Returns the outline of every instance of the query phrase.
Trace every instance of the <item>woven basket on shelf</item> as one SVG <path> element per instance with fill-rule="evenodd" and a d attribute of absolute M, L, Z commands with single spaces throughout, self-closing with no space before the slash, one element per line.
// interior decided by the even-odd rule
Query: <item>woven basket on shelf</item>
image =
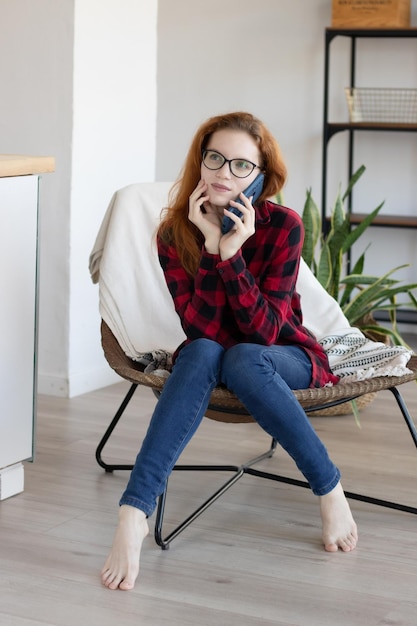
<path fill-rule="evenodd" d="M 404 124 L 417 124 L 417 89 L 407 88 L 368 88 L 346 87 L 345 93 L 349 111 L 350 122 L 355 123 Z"/>

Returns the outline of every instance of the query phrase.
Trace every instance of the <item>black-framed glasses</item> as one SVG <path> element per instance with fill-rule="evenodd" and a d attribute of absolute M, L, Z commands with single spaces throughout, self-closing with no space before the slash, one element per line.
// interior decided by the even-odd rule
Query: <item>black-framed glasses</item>
<path fill-rule="evenodd" d="M 243 158 L 227 159 L 220 153 L 214 150 L 207 149 L 202 151 L 202 161 L 205 167 L 211 170 L 218 170 L 222 168 L 226 162 L 228 163 L 231 174 L 239 178 L 246 178 L 253 172 L 255 168 L 259 168 L 261 167 Z"/>

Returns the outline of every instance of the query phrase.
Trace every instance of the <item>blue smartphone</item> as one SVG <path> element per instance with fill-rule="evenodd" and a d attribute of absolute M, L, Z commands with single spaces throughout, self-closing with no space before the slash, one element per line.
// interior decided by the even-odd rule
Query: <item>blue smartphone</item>
<path fill-rule="evenodd" d="M 254 204 L 261 194 L 263 189 L 264 179 L 264 174 L 260 173 L 254 180 L 243 192 L 246 197 L 252 197 L 252 204 Z M 233 221 L 229 216 L 224 216 L 223 218 L 221 230 L 222 234 L 227 234 L 234 225 Z M 242 217 L 243 214 L 235 207 L 228 206 L 228 209 L 233 213 L 239 217 Z M 236 198 L 236 202 L 243 204 L 242 200 L 240 198 Z"/>

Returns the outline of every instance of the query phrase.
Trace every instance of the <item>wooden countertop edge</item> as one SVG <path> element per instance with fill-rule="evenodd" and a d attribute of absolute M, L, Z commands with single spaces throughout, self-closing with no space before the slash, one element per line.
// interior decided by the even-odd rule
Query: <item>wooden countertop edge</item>
<path fill-rule="evenodd" d="M 43 156 L 11 155 L 0 155 L 0 177 L 6 177 L 26 175 L 31 175 L 54 172 L 55 170 L 55 157 Z"/>

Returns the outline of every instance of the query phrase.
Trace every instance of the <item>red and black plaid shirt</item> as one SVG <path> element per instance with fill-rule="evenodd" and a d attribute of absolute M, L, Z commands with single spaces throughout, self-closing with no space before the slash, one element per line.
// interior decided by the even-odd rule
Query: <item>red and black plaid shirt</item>
<path fill-rule="evenodd" d="M 304 234 L 302 220 L 293 210 L 265 201 L 256 208 L 256 231 L 232 258 L 222 262 L 220 256 L 207 253 L 203 247 L 198 269 L 194 278 L 190 277 L 181 265 L 176 249 L 163 243 L 158 239 L 159 260 L 170 292 L 187 338 L 183 345 L 198 338 L 207 338 L 217 342 L 227 349 L 238 343 L 297 345 L 305 350 L 312 363 L 311 387 L 320 387 L 329 382 L 337 383 L 339 379 L 330 372 L 326 354 L 313 335 L 303 326 L 299 295 L 295 289 Z"/>

